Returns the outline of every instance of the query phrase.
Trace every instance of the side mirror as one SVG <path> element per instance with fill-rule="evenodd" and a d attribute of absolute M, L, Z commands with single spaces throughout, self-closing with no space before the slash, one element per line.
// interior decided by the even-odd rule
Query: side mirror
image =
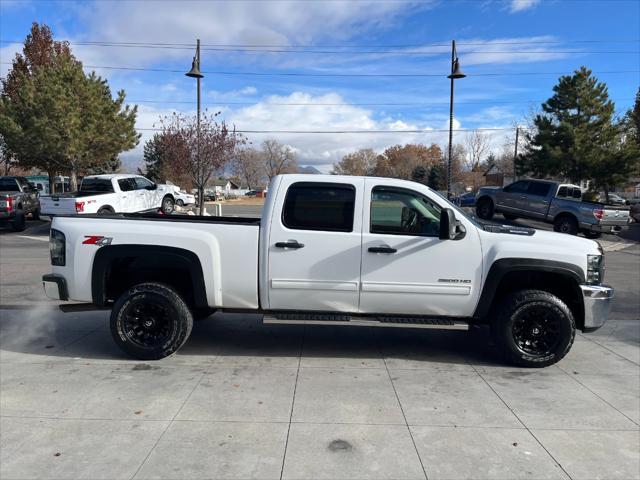
<path fill-rule="evenodd" d="M 439 239 L 444 240 L 455 240 L 457 236 L 457 221 L 453 210 L 448 208 L 444 208 L 441 212 L 439 228 Z"/>
<path fill-rule="evenodd" d="M 158 187 L 157 184 L 153 184 L 151 185 L 146 187 L 147 190 L 157 190 Z"/>

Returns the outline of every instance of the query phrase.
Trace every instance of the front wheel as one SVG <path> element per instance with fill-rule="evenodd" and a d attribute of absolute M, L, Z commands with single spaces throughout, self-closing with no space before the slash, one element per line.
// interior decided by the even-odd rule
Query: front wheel
<path fill-rule="evenodd" d="M 479 200 L 476 206 L 476 213 L 479 218 L 486 220 L 492 220 L 494 213 L 494 205 L 492 200 L 488 198 L 484 198 Z"/>
<path fill-rule="evenodd" d="M 168 196 L 165 196 L 163 200 L 161 206 L 162 213 L 166 214 L 164 215 L 169 215 L 173 212 L 175 207 L 175 203 L 172 197 Z"/>
<path fill-rule="evenodd" d="M 170 287 L 159 283 L 142 283 L 127 290 L 116 302 L 111 314 L 110 326 L 112 335 L 116 343 L 125 353 L 142 360 L 155 360 L 169 356 L 179 349 L 187 340 L 191 332 L 193 324 L 193 317 L 187 305 L 180 295 Z"/>
<path fill-rule="evenodd" d="M 551 365 L 562 359 L 569 351 L 573 343 L 576 331 L 575 322 L 572 312 L 562 300 L 549 292 L 538 290 L 523 290 L 508 295 L 498 308 L 492 320 L 492 333 L 496 344 L 500 349 L 508 362 L 522 367 L 543 367 Z"/>

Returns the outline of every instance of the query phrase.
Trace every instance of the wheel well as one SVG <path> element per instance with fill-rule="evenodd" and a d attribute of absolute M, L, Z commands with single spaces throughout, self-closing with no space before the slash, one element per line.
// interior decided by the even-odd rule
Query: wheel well
<path fill-rule="evenodd" d="M 554 217 L 554 223 L 559 219 L 564 217 L 568 217 L 572 219 L 577 222 L 578 222 L 578 220 L 576 216 L 572 213 L 568 212 L 561 212 Z"/>
<path fill-rule="evenodd" d="M 113 213 L 115 213 L 115 210 L 109 205 L 105 205 L 101 207 L 100 207 L 99 211 L 103 210 L 107 210 Z"/>
<path fill-rule="evenodd" d="M 506 273 L 500 281 L 495 292 L 491 306 L 493 307 L 503 298 L 513 292 L 525 289 L 532 289 L 546 291 L 560 298 L 570 309 L 574 316 L 577 328 L 583 328 L 584 324 L 584 307 L 582 299 L 582 294 L 578 284 L 572 276 L 556 272 L 549 272 L 533 270 L 529 271 L 515 271 Z"/>
<path fill-rule="evenodd" d="M 186 250 L 170 247 L 162 247 L 135 245 L 118 245 L 103 247 L 99 250 L 94 261 L 92 279 L 92 295 L 94 304 L 101 305 L 114 301 L 129 288 L 137 284 L 147 282 L 155 282 L 165 284 L 175 289 L 191 307 L 207 307 L 206 293 L 201 265 L 197 256 Z"/>

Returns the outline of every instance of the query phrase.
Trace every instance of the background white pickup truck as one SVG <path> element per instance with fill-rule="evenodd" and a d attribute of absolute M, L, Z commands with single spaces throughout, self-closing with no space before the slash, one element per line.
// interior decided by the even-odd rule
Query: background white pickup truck
<path fill-rule="evenodd" d="M 560 234 L 492 225 L 483 227 L 425 185 L 395 179 L 341 176 L 284 175 L 273 178 L 261 219 L 174 216 L 154 217 L 141 215 L 57 217 L 53 220 L 50 242 L 53 273 L 43 277 L 45 290 L 51 298 L 72 299 L 112 309 L 111 326 L 114 339 L 125 352 L 142 359 L 161 358 L 176 351 L 189 337 L 194 319 L 218 310 L 262 313 L 268 323 L 362 325 L 382 327 L 468 329 L 471 325 L 490 324 L 496 342 L 509 361 L 528 366 L 552 365 L 569 351 L 577 328 L 588 330 L 600 327 L 608 316 L 613 290 L 603 285 L 604 253 L 595 241 Z"/>
<path fill-rule="evenodd" d="M 44 196 L 40 197 L 41 213 L 45 215 L 86 214 L 104 214 L 156 211 L 161 208 L 164 213 L 168 214 L 173 211 L 175 203 L 175 190 L 173 186 L 155 184 L 143 176 L 126 174 L 108 174 L 84 177 L 77 192 Z"/>

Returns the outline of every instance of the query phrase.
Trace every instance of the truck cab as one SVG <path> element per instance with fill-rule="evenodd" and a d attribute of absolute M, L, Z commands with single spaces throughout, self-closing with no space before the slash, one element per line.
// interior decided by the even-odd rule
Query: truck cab
<path fill-rule="evenodd" d="M 509 361 L 525 366 L 545 366 L 556 362 L 568 352 L 577 329 L 588 330 L 600 327 L 607 317 L 613 290 L 603 284 L 604 255 L 597 242 L 532 229 L 480 224 L 426 186 L 398 179 L 324 175 L 282 175 L 274 178 L 260 219 L 230 217 L 158 216 L 135 214 L 54 218 L 51 232 L 52 272 L 43 278 L 46 293 L 53 298 L 70 299 L 112 310 L 111 327 L 115 341 L 127 353 L 141 359 L 161 358 L 174 352 L 188 339 L 194 319 L 217 311 L 262 313 L 265 323 L 308 324 L 465 330 L 478 325 L 489 325 L 497 343 Z"/>

